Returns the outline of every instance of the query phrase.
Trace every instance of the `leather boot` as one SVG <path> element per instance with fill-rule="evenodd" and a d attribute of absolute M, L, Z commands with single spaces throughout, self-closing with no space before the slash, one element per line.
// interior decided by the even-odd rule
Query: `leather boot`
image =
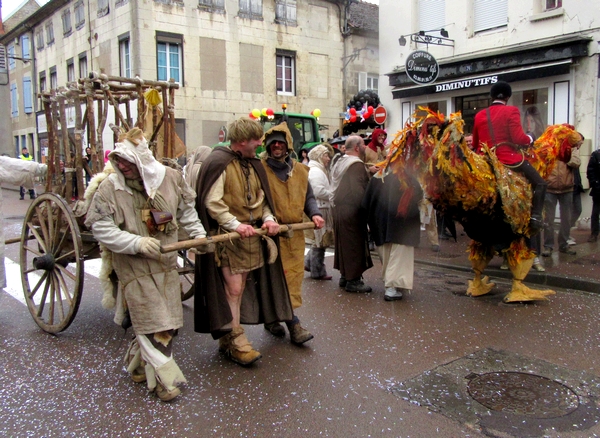
<path fill-rule="evenodd" d="M 314 338 L 314 336 L 307 330 L 302 327 L 299 320 L 297 316 L 294 316 L 294 319 L 290 322 L 286 322 L 286 324 L 290 333 L 291 342 L 297 345 L 300 345 Z"/>
<path fill-rule="evenodd" d="M 278 322 L 273 322 L 275 323 L 270 323 L 264 324 L 264 326 L 265 330 L 269 331 L 272 335 L 279 337 L 281 337 L 285 336 L 285 330 L 282 325 Z"/>
<path fill-rule="evenodd" d="M 225 355 L 234 362 L 244 366 L 248 366 L 255 362 L 262 357 L 261 353 L 253 349 L 251 344 L 248 340 L 242 327 L 235 327 L 228 336 L 229 338 L 229 344 L 225 352 Z"/>
<path fill-rule="evenodd" d="M 535 231 L 540 231 L 543 227 L 543 221 L 542 214 L 544 203 L 545 195 L 547 187 L 547 183 L 539 183 L 533 191 L 531 212 L 530 227 Z"/>

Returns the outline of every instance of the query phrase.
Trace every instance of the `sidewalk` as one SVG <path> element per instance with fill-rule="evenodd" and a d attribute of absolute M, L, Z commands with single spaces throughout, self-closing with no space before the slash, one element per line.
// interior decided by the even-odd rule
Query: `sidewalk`
<path fill-rule="evenodd" d="M 559 253 L 557 243 L 551 257 L 539 257 L 547 271 L 543 272 L 531 271 L 527 276 L 525 282 L 540 285 L 591 292 L 600 293 L 600 242 L 594 243 L 587 243 L 590 231 L 572 230 L 571 235 L 577 243 L 573 248 L 578 253 L 573 256 Z M 445 240 L 440 239 L 440 251 L 434 253 L 424 231 L 421 232 L 421 244 L 415 251 L 415 263 L 423 264 L 465 271 L 471 271 L 471 263 L 468 258 L 468 246 L 471 239 L 464 235 L 462 226 L 457 223 L 457 243 L 453 239 Z M 500 278 L 511 279 L 513 274 L 508 270 L 501 270 L 502 257 L 494 257 L 486 269 L 484 275 Z"/>

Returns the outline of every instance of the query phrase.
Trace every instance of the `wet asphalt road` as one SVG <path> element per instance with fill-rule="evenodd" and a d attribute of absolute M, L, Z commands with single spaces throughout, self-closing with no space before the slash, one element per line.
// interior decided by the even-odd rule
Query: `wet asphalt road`
<path fill-rule="evenodd" d="M 375 290 L 370 294 L 350 294 L 337 287 L 338 273 L 331 269 L 332 257 L 326 259 L 334 281 L 322 282 L 306 279 L 304 285 L 304 305 L 296 312 L 304 324 L 316 337 L 302 348 L 290 344 L 289 339 L 274 338 L 260 326 L 247 327 L 248 337 L 264 356 L 256 365 L 245 369 L 221 357 L 211 336 L 193 333 L 193 299 L 184 304 L 185 324 L 175 342 L 174 355 L 188 381 L 177 401 L 167 404 L 148 394 L 143 384 L 135 384 L 127 377 L 122 361 L 131 332 L 126 333 L 112 322 L 112 314 L 102 308 L 98 278 L 86 274 L 83 299 L 74 322 L 66 331 L 55 336 L 44 333 L 36 326 L 24 305 L 4 291 L 0 291 L 0 365 L 0 436 L 31 437 L 217 437 L 296 437 L 300 436 L 361 437 L 445 437 L 484 436 L 476 422 L 460 422 L 440 409 L 400 398 L 394 388 L 431 370 L 483 350 L 492 349 L 519 356 L 511 365 L 527 372 L 529 358 L 588 375 L 600 376 L 600 347 L 598 316 L 600 295 L 561 289 L 549 302 L 527 305 L 504 305 L 500 299 L 510 289 L 507 280 L 500 280 L 494 294 L 476 300 L 463 295 L 469 274 L 426 266 L 417 266 L 414 290 L 401 301 L 384 302 L 379 261 L 366 275 L 366 281 Z M 545 431 L 546 436 L 590 437 L 600 435 L 600 426 L 593 421 L 586 430 L 562 432 Z M 20 227 L 18 200 L 7 221 L 6 236 L 14 237 Z M 18 244 L 6 247 L 6 257 L 18 261 Z M 17 194 L 4 190 L 5 200 Z M 545 376 L 560 381 L 560 374 Z"/>

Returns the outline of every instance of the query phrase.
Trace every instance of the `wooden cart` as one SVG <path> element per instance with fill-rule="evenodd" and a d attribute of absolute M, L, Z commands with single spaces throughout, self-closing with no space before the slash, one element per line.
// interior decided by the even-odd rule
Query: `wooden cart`
<path fill-rule="evenodd" d="M 84 187 L 84 172 L 93 175 L 103 170 L 103 133 L 107 124 L 127 130 L 135 126 L 144 130 L 156 158 L 175 158 L 185 152 L 185 148 L 175 133 L 174 104 L 175 91 L 180 86 L 174 82 L 149 81 L 138 78 L 124 78 L 91 73 L 89 77 L 67 85 L 66 87 L 41 93 L 47 125 L 48 141 L 47 165 L 48 169 L 45 192 L 32 202 L 25 216 L 20 243 L 20 263 L 23 288 L 28 308 L 35 322 L 46 332 L 57 333 L 67 329 L 74 319 L 81 300 L 84 281 L 84 261 L 100 257 L 99 245 L 83 224 L 83 217 L 76 217 L 73 209 L 79 198 L 83 199 Z M 193 264 L 182 251 L 183 260 L 180 269 L 182 281 L 187 283 L 185 298 L 191 296 L 190 287 L 193 282 Z M 88 163 L 83 156 L 84 145 L 91 147 L 91 159 Z M 114 120 L 108 121 L 109 107 L 114 113 Z M 138 115 L 132 118 L 134 104 Z"/>

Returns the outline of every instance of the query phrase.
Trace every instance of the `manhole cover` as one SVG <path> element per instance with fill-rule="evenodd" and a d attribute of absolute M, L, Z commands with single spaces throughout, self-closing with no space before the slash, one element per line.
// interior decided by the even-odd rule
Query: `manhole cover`
<path fill-rule="evenodd" d="M 579 398 L 571 389 L 560 383 L 538 375 L 515 372 L 495 372 L 480 375 L 468 376 L 470 380 L 467 387 L 469 393 L 472 398 L 489 409 L 534 417 L 547 419 L 564 416 L 579 408 Z"/>

